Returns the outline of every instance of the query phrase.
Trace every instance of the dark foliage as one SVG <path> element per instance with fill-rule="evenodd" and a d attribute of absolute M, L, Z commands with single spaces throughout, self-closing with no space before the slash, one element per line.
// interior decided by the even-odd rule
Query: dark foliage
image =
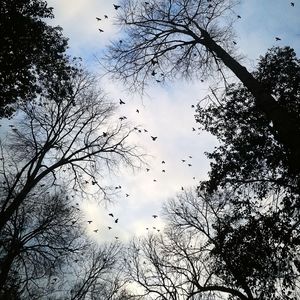
<path fill-rule="evenodd" d="M 68 81 L 72 68 L 69 64 L 66 54 L 67 44 L 67 40 L 62 35 L 61 28 L 49 26 L 45 23 L 44 19 L 49 18 L 53 18 L 52 8 L 47 7 L 46 1 L 36 0 L 5 0 L 1 1 L 0 14 L 0 34 L 2 40 L 0 50 L 0 117 L 6 116 L 10 116 L 15 109 L 13 104 L 34 99 L 37 95 L 52 93 L 57 90 L 57 85 L 64 84 L 66 89 L 68 89 Z"/>
<path fill-rule="evenodd" d="M 293 192 L 299 191 L 298 178 L 294 174 L 290 174 L 287 149 L 276 137 L 277 132 L 274 130 L 272 122 L 256 107 L 254 98 L 241 84 L 234 84 L 229 87 L 224 97 L 217 101 L 211 102 L 206 106 L 198 104 L 196 119 L 202 128 L 216 136 L 222 144 L 213 152 L 208 154 L 209 158 L 213 159 L 211 166 L 210 179 L 206 184 L 209 191 L 216 190 L 218 186 L 224 187 L 228 184 L 235 187 L 250 184 L 261 196 L 265 196 L 272 189 L 282 187 Z M 276 98 L 279 105 L 297 117 L 299 122 L 300 98 L 300 62 L 291 48 L 271 48 L 265 56 L 260 58 L 258 69 L 254 75 L 268 90 Z"/>

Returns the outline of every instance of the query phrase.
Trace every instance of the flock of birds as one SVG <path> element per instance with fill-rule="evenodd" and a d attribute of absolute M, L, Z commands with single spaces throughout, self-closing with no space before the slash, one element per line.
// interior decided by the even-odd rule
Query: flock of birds
<path fill-rule="evenodd" d="M 188 160 L 193 158 L 189 155 L 187 159 L 181 159 L 182 163 L 187 163 L 187 167 L 192 167 L 192 163 Z M 133 129 L 140 133 L 145 132 L 143 133 L 148 133 L 148 129 L 143 129 L 136 127 Z M 119 218 L 115 218 L 114 214 L 112 213 L 107 214 L 114 220 L 114 224 L 118 224 L 119 220 Z M 117 10 L 121 8 L 121 6 L 113 3 L 113 7 L 116 11 Z M 150 135 L 151 139 L 155 142 L 158 138 L 158 136 L 152 135 Z M 120 99 L 119 98 L 119 103 L 121 106 L 126 104 L 124 100 Z M 127 119 L 127 117 L 125 116 L 120 116 L 118 120 L 123 121 Z M 160 232 L 160 229 L 155 226 L 152 226 L 152 229 L 158 231 L 156 232 Z M 151 75 L 156 77 L 157 73 L 154 69 L 151 74 Z M 281 41 L 280 37 L 276 36 L 274 41 Z M 153 59 L 152 63 L 154 66 L 158 63 L 157 61 Z M 98 17 L 95 18 L 98 22 L 102 21 L 102 18 Z M 163 167 L 161 170 L 162 173 L 166 173 L 166 169 Z M 155 219 L 158 218 L 158 215 L 154 214 L 151 216 Z M 295 6 L 295 2 L 290 2 L 290 4 L 293 8 Z M 113 229 L 112 224 L 111 226 L 107 226 L 108 230 L 112 230 Z M 109 19 L 108 15 L 104 14 L 106 15 L 103 15 L 104 19 Z M 104 32 L 104 30 L 100 28 L 98 28 L 98 29 L 100 33 Z M 163 159 L 160 164 L 165 165 L 166 163 Z M 94 229 L 93 232 L 98 233 L 99 229 Z M 137 107 L 136 112 L 136 113 L 140 114 L 140 111 Z M 233 45 L 237 45 L 237 41 L 233 41 Z M 146 172 L 150 172 L 150 168 L 146 168 Z M 157 178 L 153 178 L 153 182 L 157 182 Z M 239 15 L 237 15 L 237 19 L 243 18 Z M 151 227 L 147 227 L 145 229 L 150 231 Z M 117 236 L 114 237 L 117 241 L 120 238 Z M 196 128 L 192 127 L 192 131 L 196 131 Z M 145 5 L 149 5 L 149 2 L 144 2 Z M 120 190 L 121 185 L 115 188 Z M 157 82 L 161 82 L 160 79 L 156 79 Z M 129 197 L 129 194 L 125 193 L 126 197 Z M 90 220 L 88 222 L 90 224 L 94 221 Z M 190 107 L 195 108 L 194 104 Z M 181 190 L 184 190 L 184 187 L 181 187 Z M 122 43 L 122 39 L 118 42 Z M 208 3 L 212 0 L 207 0 Z M 160 74 L 161 77 L 164 74 Z M 197 179 L 194 176 L 193 179 Z M 210 6 L 212 7 L 211 3 Z"/>
<path fill-rule="evenodd" d="M 119 220 L 119 218 L 115 218 L 114 214 L 113 213 L 109 213 L 108 216 L 111 216 L 109 217 L 113 218 L 115 224 L 118 224 Z M 155 226 L 154 226 L 151 228 L 159 233 L 160 231 L 160 229 Z M 158 215 L 154 214 L 153 213 L 152 218 L 157 219 L 158 217 Z M 88 220 L 87 222 L 89 225 L 92 224 L 93 220 Z M 108 230 L 112 230 L 114 228 L 111 226 L 107 226 Z M 94 233 L 98 233 L 99 229 L 98 228 L 93 230 Z M 119 236 L 117 236 L 113 237 L 117 240 L 119 239 Z M 146 227 L 146 230 L 149 230 L 149 227 Z"/>
<path fill-rule="evenodd" d="M 111 212 L 107 215 L 113 219 L 113 224 L 108 225 L 107 228 L 109 231 L 113 229 L 113 225 L 115 225 L 119 223 L 119 217 L 117 217 Z M 187 157 L 181 159 L 181 163 L 186 165 L 188 167 L 192 167 L 192 161 L 190 161 L 194 158 L 190 155 L 187 155 Z M 147 231 L 151 230 L 158 233 L 162 230 L 161 229 L 157 227 L 157 224 L 153 224 L 149 227 L 145 227 L 146 232 Z M 167 172 L 165 165 L 166 167 L 166 160 L 161 160 L 160 164 L 161 166 L 161 170 L 162 174 Z M 134 127 L 134 130 L 138 131 L 140 133 L 144 132 L 145 133 L 149 133 L 147 129 L 141 129 L 137 127 Z M 149 134 L 152 141 L 155 142 L 158 138 L 158 136 L 154 136 L 150 134 Z M 119 105 L 122 106 L 126 105 L 125 101 L 119 98 Z M 121 185 L 117 185 L 116 187 L 115 185 L 115 190 L 121 190 L 122 186 Z M 151 169 L 148 167 L 146 167 L 145 170 L 146 173 L 150 172 L 151 174 Z M 154 220 L 158 218 L 158 214 L 153 214 L 152 217 Z M 94 233 L 98 233 L 100 229 L 96 228 L 92 230 Z M 122 121 L 128 118 L 125 116 L 118 118 Z M 153 183 L 159 182 L 157 178 L 152 179 Z M 93 222 L 93 220 L 87 220 L 88 224 L 91 225 Z M 124 192 L 124 195 L 126 198 L 130 196 L 129 194 Z M 140 109 L 135 109 L 136 113 L 140 113 Z M 117 240 L 120 238 L 116 235 L 114 238 Z M 191 105 L 191 108 L 194 109 L 196 105 Z M 181 190 L 184 190 L 184 187 L 182 185 Z M 193 180 L 197 178 L 192 176 Z M 197 129 L 193 128 L 193 132 Z"/>

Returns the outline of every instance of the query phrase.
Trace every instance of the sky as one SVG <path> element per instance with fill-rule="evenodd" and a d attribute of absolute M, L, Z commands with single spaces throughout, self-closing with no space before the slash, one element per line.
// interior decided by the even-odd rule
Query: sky
<path fill-rule="evenodd" d="M 125 115 L 132 124 L 141 128 L 142 132 L 135 135 L 131 141 L 140 145 L 148 156 L 147 161 L 150 171 L 146 172 L 146 167 L 134 172 L 130 170 L 121 170 L 116 174 L 107 175 L 112 185 L 121 185 L 122 187 L 112 203 L 97 203 L 93 201 L 81 203 L 81 209 L 85 212 L 87 220 L 94 220 L 91 224 L 87 226 L 87 232 L 100 242 L 114 240 L 116 236 L 122 241 L 127 241 L 134 236 L 142 235 L 159 230 L 163 230 L 164 222 L 160 212 L 164 202 L 168 199 L 176 196 L 181 190 L 194 186 L 201 180 L 206 179 L 209 168 L 209 162 L 204 153 L 212 150 L 217 144 L 215 138 L 204 132 L 192 131 L 193 127 L 197 129 L 194 116 L 195 112 L 192 106 L 205 97 L 215 82 L 184 82 L 180 81 L 170 82 L 163 86 L 156 84 L 150 85 L 143 97 L 126 92 L 126 88 L 117 82 L 112 82 L 108 77 L 102 77 L 100 84 L 108 95 L 111 100 L 119 104 L 120 97 L 126 104 L 119 106 L 118 114 Z M 243 0 L 236 8 L 236 14 L 242 17 L 233 25 L 237 35 L 238 53 L 242 55 L 242 63 L 250 70 L 255 67 L 259 55 L 263 55 L 269 48 L 275 45 L 283 46 L 288 45 L 292 47 L 300 54 L 300 0 L 294 0 L 294 7 L 286 0 Z M 51 20 L 52 25 L 62 26 L 64 35 L 69 38 L 69 55 L 82 57 L 85 65 L 94 72 L 101 75 L 101 56 L 106 46 L 118 36 L 118 29 L 114 24 L 115 11 L 112 4 L 118 1 L 102 0 L 48 0 L 49 5 L 54 8 L 55 19 Z M 151 135 L 159 137 L 155 142 L 151 140 Z M 274 40 L 276 36 L 281 37 L 281 41 Z M 103 19 L 97 23 L 96 17 Z M 104 33 L 99 33 L 98 28 L 102 29 Z M 110 217 L 108 213 L 113 213 L 114 218 Z M 100 229 L 96 234 L 93 229 Z M 108 15 L 108 19 L 104 19 L 104 15 Z M 118 223 L 113 222 L 118 217 Z M 108 231 L 108 225 L 113 228 Z M 158 215 L 157 219 L 151 216 Z"/>

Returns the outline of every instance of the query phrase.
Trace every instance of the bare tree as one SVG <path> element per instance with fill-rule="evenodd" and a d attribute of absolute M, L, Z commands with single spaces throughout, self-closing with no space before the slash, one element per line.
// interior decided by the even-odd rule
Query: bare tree
<path fill-rule="evenodd" d="M 202 196 L 198 197 L 194 193 L 186 191 L 174 199 L 169 201 L 165 208 L 165 212 L 168 219 L 168 226 L 162 235 L 150 235 L 145 238 L 132 242 L 125 260 L 128 269 L 127 273 L 128 277 L 140 286 L 142 295 L 150 299 L 166 299 L 170 300 L 189 299 L 247 299 L 292 299 L 299 294 L 299 274 L 294 263 L 297 254 L 298 248 L 291 249 L 282 256 L 287 245 L 283 246 L 284 240 L 282 235 L 276 236 L 276 230 L 272 231 L 272 226 L 283 226 L 279 224 L 270 224 L 272 217 L 258 219 L 259 214 L 253 209 L 248 217 L 244 211 L 239 217 L 236 212 L 232 212 L 233 207 L 231 202 L 236 196 L 232 193 L 222 193 L 207 197 Z"/>
<path fill-rule="evenodd" d="M 71 295 L 70 300 L 91 299 L 101 299 L 112 300 L 117 299 L 126 283 L 126 282 L 121 276 L 121 266 L 120 262 L 122 247 L 120 243 L 113 243 L 100 246 L 91 247 L 79 261 L 76 268 L 73 276 L 71 276 L 71 288 L 70 293 Z"/>
<path fill-rule="evenodd" d="M 17 124 L 11 124 L 11 130 L 8 134 L 5 141 L 1 143 L 1 161 L 2 167 L 0 173 L 1 183 L 0 188 L 1 202 L 0 221 L 0 230 L 2 230 L 28 196 L 35 194 L 40 190 L 65 183 L 72 187 L 75 192 L 102 191 L 101 199 L 108 198 L 107 191 L 101 182 L 101 176 L 122 164 L 133 168 L 139 166 L 142 160 L 136 146 L 127 143 L 127 139 L 132 131 L 128 125 L 114 117 L 115 109 L 114 105 L 108 102 L 104 94 L 96 86 L 96 79 L 83 72 L 79 72 L 74 80 L 71 92 L 62 98 L 54 98 L 60 94 L 44 97 L 25 105 L 19 113 Z"/>
<path fill-rule="evenodd" d="M 147 1 L 125 0 L 120 2 L 120 7 L 116 23 L 122 28 L 122 40 L 114 43 L 110 47 L 106 58 L 109 72 L 116 78 L 120 79 L 127 84 L 134 90 L 140 90 L 144 88 L 145 83 L 153 78 L 159 82 L 167 78 L 183 77 L 188 79 L 192 77 L 204 78 L 216 69 L 222 73 L 224 65 L 234 73 L 249 90 L 255 98 L 255 104 L 267 117 L 273 125 L 276 139 L 286 147 L 289 158 L 289 166 L 292 173 L 299 174 L 300 166 L 300 133 L 299 116 L 278 104 L 277 100 L 272 95 L 268 87 L 261 84 L 233 55 L 234 42 L 232 30 L 232 24 L 239 16 L 233 13 L 233 9 L 237 1 L 233 0 L 153 0 Z"/>
<path fill-rule="evenodd" d="M 83 232 L 83 228 L 80 221 L 80 213 L 76 208 L 71 205 L 71 201 L 66 195 L 66 191 L 60 190 L 43 193 L 39 193 L 26 199 L 10 219 L 1 233 L 1 239 L 0 250 L 1 256 L 0 263 L 1 267 L 0 276 L 0 295 L 5 298 L 13 288 L 19 293 L 23 295 L 25 294 L 32 299 L 41 297 L 46 290 L 36 288 L 40 281 L 44 281 L 51 280 L 61 272 L 61 267 L 75 260 L 77 254 L 82 253 L 88 247 L 88 243 L 84 237 Z"/>

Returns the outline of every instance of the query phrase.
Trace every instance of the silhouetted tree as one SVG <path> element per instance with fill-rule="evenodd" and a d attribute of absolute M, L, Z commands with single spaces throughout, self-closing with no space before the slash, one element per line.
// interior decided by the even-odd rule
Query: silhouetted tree
<path fill-rule="evenodd" d="M 299 244 L 291 247 L 289 239 L 296 238 L 298 233 L 291 226 L 289 236 L 281 234 L 288 228 L 287 221 L 267 222 L 276 217 L 277 208 L 267 203 L 262 207 L 250 207 L 248 211 L 238 211 L 232 204 L 234 199 L 240 197 L 251 197 L 251 192 L 246 190 L 243 196 L 228 192 L 216 193 L 210 196 L 197 195 L 188 191 L 178 195 L 177 199 L 170 200 L 164 209 L 168 220 L 167 227 L 162 235 L 150 235 L 143 239 L 133 242 L 125 261 L 128 266 L 128 277 L 142 288 L 142 294 L 151 299 L 224 299 L 275 299 L 296 299 L 299 294 L 298 286 L 300 277 L 297 254 L 299 250 Z"/>
<path fill-rule="evenodd" d="M 114 42 L 108 50 L 107 59 L 108 70 L 117 78 L 122 80 L 133 89 L 143 89 L 145 83 L 157 75 L 166 78 L 184 77 L 188 79 L 195 76 L 199 78 L 209 75 L 212 71 L 217 69 L 222 72 L 224 65 L 234 73 L 253 96 L 255 106 L 265 115 L 268 122 L 272 122 L 275 139 L 283 145 L 288 158 L 290 173 L 299 174 L 300 168 L 300 126 L 299 116 L 294 110 L 288 110 L 286 106 L 280 105 L 286 101 L 273 96 L 268 85 L 260 78 L 256 78 L 243 66 L 238 61 L 233 55 L 232 23 L 237 16 L 233 17 L 233 8 L 237 1 L 230 0 L 203 1 L 189 0 L 153 0 L 149 1 L 125 0 L 120 2 L 121 7 L 118 11 L 118 23 L 122 30 L 122 42 Z M 160 77 L 155 79 L 161 81 Z"/>
<path fill-rule="evenodd" d="M 0 33 L 2 40 L 0 51 L 0 117 L 6 116 L 10 116 L 16 108 L 15 102 L 18 104 L 26 101 L 30 101 L 36 97 L 56 91 L 58 86 L 64 84 L 67 91 L 70 88 L 69 81 L 72 76 L 73 68 L 69 62 L 66 54 L 67 44 L 67 39 L 62 36 L 61 28 L 57 27 L 53 27 L 45 23 L 45 19 L 53 18 L 52 8 L 47 7 L 47 2 L 40 0 L 4 0 L 1 2 L 0 15 Z M 61 89 L 61 93 L 66 92 Z"/>
<path fill-rule="evenodd" d="M 56 98 L 41 98 L 33 102 L 27 102 L 20 111 L 18 120 L 16 124 L 11 124 L 11 131 L 8 131 L 6 140 L 2 145 L 2 155 L 1 159 L 2 167 L 0 175 L 1 180 L 0 193 L 1 198 L 0 227 L 0 232 L 20 206 L 35 189 L 45 189 L 65 181 L 75 191 L 86 191 L 88 186 L 94 189 L 94 192 L 101 191 L 103 196 L 107 198 L 107 191 L 96 176 L 103 175 L 104 170 L 111 170 L 123 163 L 128 166 L 134 167 L 141 162 L 141 158 L 138 154 L 136 146 L 127 144 L 127 138 L 133 130 L 129 129 L 125 123 L 112 118 L 115 111 L 114 105 L 108 102 L 102 92 L 96 89 L 96 82 L 91 76 L 83 72 L 79 72 L 72 82 L 73 93 L 62 97 L 59 92 Z"/>
<path fill-rule="evenodd" d="M 223 97 L 213 99 L 204 105 L 200 102 L 197 109 L 196 119 L 202 128 L 219 138 L 220 144 L 208 157 L 212 159 L 210 177 L 207 182 L 202 183 L 202 187 L 211 192 L 220 188 L 242 189 L 246 186 L 251 187 L 252 191 L 258 193 L 261 198 L 267 197 L 275 191 L 281 191 L 285 196 L 284 207 L 290 211 L 290 217 L 296 219 L 299 214 L 299 176 L 289 173 L 288 154 L 284 146 L 276 140 L 273 124 L 256 108 L 254 99 L 250 92 L 238 83 L 230 86 Z M 272 94 L 278 99 L 278 103 L 288 111 L 292 111 L 299 115 L 300 109 L 300 63 L 292 48 L 271 48 L 265 56 L 260 58 L 258 70 L 253 75 L 267 86 Z"/>
<path fill-rule="evenodd" d="M 13 289 L 19 293 L 21 298 L 28 297 L 32 299 L 38 299 L 45 294 L 46 289 L 42 289 L 40 282 L 53 282 L 54 279 L 61 274 L 61 269 L 63 265 L 72 263 L 78 255 L 84 253 L 88 245 L 83 233 L 83 228 L 81 224 L 79 211 L 73 206 L 70 199 L 62 189 L 41 191 L 32 194 L 26 199 L 27 201 L 21 204 L 18 209 L 10 219 L 1 233 L 1 238 L 0 251 L 1 255 L 0 264 L 1 268 L 0 273 L 0 293 L 2 298 L 11 299 L 6 295 Z"/>

